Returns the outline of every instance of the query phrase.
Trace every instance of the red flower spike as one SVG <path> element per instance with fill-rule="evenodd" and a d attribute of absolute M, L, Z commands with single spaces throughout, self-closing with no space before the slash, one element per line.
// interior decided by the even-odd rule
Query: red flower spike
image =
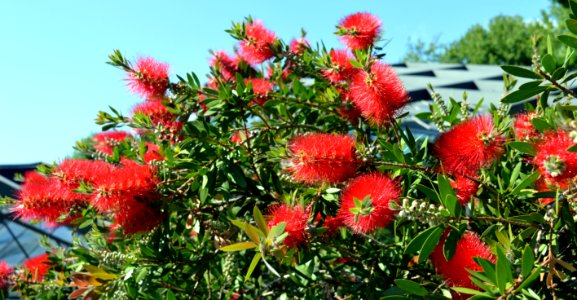
<path fill-rule="evenodd" d="M 168 109 L 163 105 L 161 101 L 146 101 L 136 105 L 133 109 L 133 114 L 141 114 L 149 117 L 152 123 L 152 124 L 156 125 L 164 121 L 169 121 L 175 118 L 175 115 L 168 111 Z"/>
<path fill-rule="evenodd" d="M 442 163 L 445 171 L 454 175 L 465 175 L 471 177 L 476 177 L 481 168 L 490 166 L 503 152 L 503 138 L 498 136 L 491 116 L 486 115 L 484 116 L 478 116 L 458 124 L 448 131 L 440 135 L 434 146 L 434 154 Z"/>
<path fill-rule="evenodd" d="M 298 55 L 302 55 L 306 49 L 310 47 L 308 41 L 304 38 L 300 38 L 298 39 L 293 39 L 290 44 L 290 50 L 293 54 Z"/>
<path fill-rule="evenodd" d="M 25 175 L 25 182 L 22 186 L 22 188 L 18 193 L 18 200 L 16 205 L 13 209 L 17 216 L 27 220 L 39 220 L 47 222 L 57 222 L 60 216 L 67 214 L 71 209 L 80 206 L 84 206 L 88 196 L 72 192 L 73 187 L 60 181 L 55 177 L 46 177 L 34 172 L 30 172 Z"/>
<path fill-rule="evenodd" d="M 359 70 L 353 67 L 350 62 L 353 58 L 348 51 L 343 49 L 337 50 L 330 50 L 330 56 L 331 64 L 330 68 L 322 70 L 322 73 L 325 78 L 333 84 L 337 84 L 343 81 L 347 81 L 351 79 Z"/>
<path fill-rule="evenodd" d="M 151 230 L 163 221 L 163 215 L 159 208 L 152 207 L 147 204 L 136 201 L 130 201 L 122 204 L 120 209 L 116 212 L 114 220 L 123 231 L 127 234 L 143 233 Z"/>
<path fill-rule="evenodd" d="M 381 126 L 388 123 L 394 118 L 396 114 L 408 101 L 408 93 L 404 88 L 401 81 L 390 66 L 376 61 L 372 66 L 370 72 L 362 71 L 358 72 L 353 78 L 349 90 L 351 100 L 359 109 L 364 117 L 372 123 Z"/>
<path fill-rule="evenodd" d="M 22 264 L 26 274 L 30 274 L 33 282 L 41 282 L 52 266 L 48 253 L 47 253 L 28 259 Z"/>
<path fill-rule="evenodd" d="M 159 148 L 156 144 L 149 142 L 147 143 L 146 144 L 147 150 L 144 154 L 143 158 L 146 163 L 149 163 L 153 161 L 161 161 L 164 159 L 162 155 L 161 156 Z"/>
<path fill-rule="evenodd" d="M 337 232 L 339 228 L 343 227 L 344 225 L 341 219 L 337 216 L 336 217 L 332 216 L 326 216 L 323 222 L 322 222 L 322 226 L 327 228 L 327 230 L 321 234 L 325 237 L 329 237 L 331 236 Z M 321 221 L 322 221 L 322 217 L 320 213 L 319 212 L 315 218 L 316 223 L 317 221 L 317 226 L 320 226 Z"/>
<path fill-rule="evenodd" d="M 276 39 L 276 34 L 266 29 L 260 20 L 257 20 L 252 23 L 246 24 L 246 38 L 240 44 L 240 56 L 250 64 L 259 64 L 271 58 L 275 55 L 271 48 Z"/>
<path fill-rule="evenodd" d="M 252 86 L 252 89 L 254 94 L 256 97 L 255 102 L 259 104 L 259 105 L 263 105 L 268 99 L 268 94 L 272 91 L 273 87 L 273 83 L 265 79 L 261 78 L 256 78 L 252 79 L 245 79 L 245 85 L 249 86 L 249 82 Z"/>
<path fill-rule="evenodd" d="M 58 167 L 54 174 L 62 182 L 70 185 L 74 189 L 79 186 L 80 181 L 91 184 L 99 178 L 106 177 L 113 171 L 112 165 L 106 162 L 98 160 L 70 159 L 65 159 Z"/>
<path fill-rule="evenodd" d="M 308 184 L 317 184 L 325 182 L 330 183 L 336 183 L 341 182 L 355 175 L 359 162 L 356 157 L 356 150 L 353 139 L 349 135 L 323 134 L 309 134 L 295 137 L 289 143 L 288 149 L 290 150 L 292 158 L 288 170 L 291 173 L 294 180 Z"/>
<path fill-rule="evenodd" d="M 138 58 L 133 72 L 128 73 L 128 85 L 130 90 L 136 94 L 150 100 L 158 100 L 163 96 L 168 88 L 169 83 L 168 72 L 169 64 L 158 62 L 150 57 Z"/>
<path fill-rule="evenodd" d="M 99 178 L 94 184 L 95 191 L 92 195 L 92 205 L 102 212 L 117 212 L 123 208 L 127 203 L 138 202 L 146 203 L 157 198 L 156 187 L 158 183 L 158 179 L 153 168 L 149 165 L 142 165 L 130 160 L 123 160 L 121 166 L 116 167 L 107 177 Z"/>
<path fill-rule="evenodd" d="M 482 267 L 477 264 L 472 258 L 479 257 L 495 263 L 495 259 L 488 246 L 482 242 L 477 234 L 469 231 L 465 232 L 457 243 L 455 252 L 451 260 L 446 261 L 443 251 L 445 242 L 450 230 L 446 230 L 442 238 L 433 251 L 430 257 L 432 263 L 435 267 L 437 272 L 444 278 L 449 286 L 454 287 L 464 287 L 472 289 L 478 289 L 470 279 L 470 273 L 466 270 L 477 271 L 483 271 Z"/>
<path fill-rule="evenodd" d="M 471 198 L 476 195 L 479 186 L 478 182 L 475 181 L 463 176 L 456 176 L 455 180 L 450 183 L 455 192 L 459 202 L 463 206 L 470 202 Z"/>
<path fill-rule="evenodd" d="M 113 155 L 114 147 L 119 143 L 131 137 L 129 133 L 122 131 L 108 131 L 104 132 L 98 133 L 93 136 L 94 146 L 93 146 L 95 150 L 99 151 L 108 155 Z"/>
<path fill-rule="evenodd" d="M 219 52 L 215 52 L 210 62 L 210 65 L 215 68 L 217 68 L 220 73 L 225 81 L 235 81 L 235 76 L 238 71 L 238 59 L 234 59 L 229 56 L 226 52 L 222 51 L 217 51 Z"/>
<path fill-rule="evenodd" d="M 367 13 L 356 13 L 343 18 L 338 26 L 343 32 L 341 40 L 349 49 L 354 50 L 360 49 L 358 50 L 366 49 L 373 45 L 378 39 L 381 33 L 381 28 L 382 22 L 374 15 Z"/>
<path fill-rule="evenodd" d="M 337 217 L 341 219 L 344 224 L 356 233 L 368 233 L 387 226 L 392 223 L 397 212 L 390 209 L 389 205 L 391 201 L 399 203 L 398 199 L 401 195 L 401 191 L 397 183 L 388 176 L 378 173 L 372 173 L 359 176 L 351 181 L 343 191 L 341 195 L 341 205 Z M 364 202 L 368 200 L 368 202 L 363 204 L 363 210 L 356 212 L 352 211 L 358 207 L 357 202 Z"/>
<path fill-rule="evenodd" d="M 2 261 L 0 261 L 0 289 L 4 289 L 10 286 L 9 277 L 14 271 L 12 267 L 6 262 Z"/>
<path fill-rule="evenodd" d="M 307 209 L 299 205 L 293 206 L 292 207 L 287 204 L 282 204 L 272 207 L 268 216 L 268 220 L 267 224 L 269 229 L 282 222 L 286 222 L 285 232 L 289 234 L 287 236 L 282 243 L 288 247 L 301 247 L 306 245 L 308 239 L 306 230 L 310 213 Z"/>
<path fill-rule="evenodd" d="M 567 151 L 567 149 L 575 144 L 569 133 L 560 130 L 558 131 L 554 131 L 546 132 L 542 140 L 534 145 L 537 153 L 533 160 L 533 163 L 538 166 L 540 172 L 544 177 L 553 181 L 559 182 L 565 179 L 572 178 L 577 175 L 577 153 Z"/>
<path fill-rule="evenodd" d="M 534 138 L 538 136 L 539 132 L 533 127 L 532 120 L 536 115 L 535 113 L 524 113 L 522 114 L 518 114 L 515 118 L 513 125 L 515 139 L 522 141 Z"/>

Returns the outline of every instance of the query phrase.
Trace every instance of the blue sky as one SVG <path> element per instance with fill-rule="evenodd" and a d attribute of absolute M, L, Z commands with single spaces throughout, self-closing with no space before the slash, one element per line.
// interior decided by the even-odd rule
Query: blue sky
<path fill-rule="evenodd" d="M 476 23 L 487 24 L 491 17 L 501 14 L 522 16 L 527 19 L 539 19 L 540 10 L 548 7 L 549 0 L 484 0 L 390 1 L 386 0 L 328 1 L 303 0 L 283 1 L 174 1 L 122 0 L 80 1 L 76 0 L 44 1 L 0 1 L 0 30 L 2 41 L 0 48 L 0 164 L 58 161 L 71 154 L 75 141 L 101 130 L 93 121 L 99 110 L 107 110 L 108 104 L 127 114 L 140 99 L 130 94 L 125 87 L 123 72 L 105 64 L 108 54 L 118 48 L 129 58 L 148 55 L 171 64 L 171 75 L 194 71 L 202 79 L 208 70 L 209 49 L 230 51 L 236 42 L 223 31 L 234 21 L 239 21 L 249 15 L 261 20 L 287 42 L 300 35 L 300 28 L 305 28 L 311 43 L 323 40 L 328 47 L 341 47 L 333 33 L 339 20 L 348 14 L 361 11 L 372 12 L 383 21 L 384 37 L 391 40 L 386 49 L 388 63 L 398 62 L 406 52 L 408 39 L 429 41 L 438 36 L 441 42 L 449 42 L 464 34 L 469 27 Z"/>

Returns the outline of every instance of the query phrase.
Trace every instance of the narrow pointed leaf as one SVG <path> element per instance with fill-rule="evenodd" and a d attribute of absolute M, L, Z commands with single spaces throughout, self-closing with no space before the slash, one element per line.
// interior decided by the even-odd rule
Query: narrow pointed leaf
<path fill-rule="evenodd" d="M 252 242 L 240 242 L 242 243 L 238 243 L 229 245 L 219 248 L 220 251 L 230 252 L 233 251 L 240 251 L 254 248 L 258 247 L 256 246 L 258 245 Z"/>

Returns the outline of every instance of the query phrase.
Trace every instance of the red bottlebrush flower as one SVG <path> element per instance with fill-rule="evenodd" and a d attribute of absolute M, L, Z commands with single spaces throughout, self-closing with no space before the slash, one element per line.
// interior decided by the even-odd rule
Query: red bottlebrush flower
<path fill-rule="evenodd" d="M 274 84 L 265 79 L 261 78 L 255 78 L 253 79 L 245 79 L 245 85 L 247 85 L 247 87 L 251 83 L 253 92 L 256 97 L 255 102 L 259 104 L 259 105 L 263 105 L 268 99 L 268 94 L 272 91 L 273 85 Z"/>
<path fill-rule="evenodd" d="M 136 94 L 148 99 L 153 99 L 157 100 L 164 95 L 169 85 L 168 70 L 168 64 L 158 62 L 150 57 L 138 58 L 133 72 L 128 73 L 128 85 L 130 90 Z"/>
<path fill-rule="evenodd" d="M 126 234 L 133 234 L 141 232 L 147 232 L 151 230 L 163 221 L 163 215 L 159 208 L 153 207 L 146 203 L 142 203 L 137 201 L 130 201 L 122 204 L 120 209 L 115 214 L 115 221 L 123 230 Z"/>
<path fill-rule="evenodd" d="M 372 123 L 379 125 L 383 125 L 390 122 L 394 117 L 398 110 L 402 108 L 408 101 L 408 93 L 404 88 L 401 81 L 390 66 L 376 61 L 372 66 L 370 72 L 362 71 L 358 72 L 353 78 L 349 89 L 352 102 L 358 107 L 364 117 Z"/>
<path fill-rule="evenodd" d="M 502 137 L 498 136 L 491 116 L 486 115 L 484 116 L 478 116 L 458 124 L 448 131 L 440 135 L 434 146 L 434 155 L 441 161 L 446 172 L 456 175 L 464 175 L 472 177 L 476 176 L 481 168 L 490 166 L 503 152 L 503 141 Z"/>
<path fill-rule="evenodd" d="M 515 118 L 513 125 L 514 133 L 516 139 L 521 141 L 531 139 L 537 137 L 540 133 L 533 127 L 532 120 L 536 115 L 535 113 L 524 113 L 522 114 L 518 114 Z"/>
<path fill-rule="evenodd" d="M 476 271 L 483 271 L 482 267 L 477 264 L 472 258 L 479 257 L 494 262 L 495 260 L 494 256 L 490 251 L 488 246 L 482 242 L 477 234 L 469 231 L 465 232 L 457 243 L 455 252 L 451 260 L 447 261 L 443 252 L 444 244 L 450 230 L 447 230 L 433 251 L 430 257 L 432 263 L 435 267 L 437 272 L 444 278 L 449 286 L 454 287 L 464 287 L 474 289 L 478 289 L 469 278 L 471 276 L 467 270 Z"/>
<path fill-rule="evenodd" d="M 84 181 L 86 183 L 91 184 L 98 178 L 109 175 L 112 170 L 112 165 L 103 161 L 98 160 L 70 159 L 65 159 L 58 167 L 54 174 L 61 182 L 68 184 L 74 188 L 78 187 L 80 181 Z"/>
<path fill-rule="evenodd" d="M 210 62 L 210 65 L 218 70 L 222 76 L 225 81 L 235 81 L 235 75 L 238 71 L 238 67 L 237 60 L 230 57 L 226 52 L 222 51 L 217 51 L 219 52 L 215 52 Z"/>
<path fill-rule="evenodd" d="M 23 269 L 24 267 L 25 274 L 30 274 L 32 282 L 41 282 L 52 266 L 48 253 L 46 253 L 35 257 L 27 259 L 23 264 Z"/>
<path fill-rule="evenodd" d="M 360 110 L 350 101 L 350 94 L 348 90 L 341 90 L 341 96 L 342 101 L 341 105 L 337 110 L 340 116 L 345 120 L 349 121 L 352 125 L 357 126 L 359 119 L 362 115 Z"/>
<path fill-rule="evenodd" d="M 292 157 L 288 170 L 292 175 L 294 180 L 308 184 L 315 184 L 324 182 L 333 183 L 341 182 L 355 175 L 359 162 L 356 157 L 356 150 L 353 139 L 349 135 L 327 134 L 308 134 L 293 138 L 289 143 L 288 149 L 290 150 Z"/>
<path fill-rule="evenodd" d="M 554 191 L 558 189 L 565 190 L 569 187 L 569 180 L 564 180 L 556 181 L 549 178 L 540 177 L 535 183 L 535 187 L 539 192 L 543 192 Z M 545 206 L 555 202 L 555 198 L 540 198 L 539 200 L 540 204 Z"/>
<path fill-rule="evenodd" d="M 365 49 L 373 45 L 379 37 L 381 33 L 381 21 L 374 15 L 367 13 L 356 13 L 348 16 L 341 20 L 338 26 L 342 33 L 341 40 L 348 48 L 354 50 L 361 49 Z"/>
<path fill-rule="evenodd" d="M 339 228 L 344 226 L 344 225 L 341 219 L 337 216 L 336 217 L 332 216 L 326 216 L 324 220 L 324 222 L 320 213 L 319 212 L 315 218 L 316 223 L 317 221 L 317 226 L 320 226 L 321 220 L 322 222 L 322 226 L 327 228 L 327 230 L 321 234 L 323 235 L 321 236 L 328 237 L 329 237 L 336 233 Z"/>
<path fill-rule="evenodd" d="M 301 38 L 297 39 L 293 39 L 290 44 L 290 50 L 293 54 L 297 55 L 301 55 L 310 47 L 308 41 L 304 38 Z"/>
<path fill-rule="evenodd" d="M 299 205 L 293 206 L 292 207 L 287 204 L 282 204 L 272 207 L 268 216 L 268 220 L 267 224 L 269 229 L 282 222 L 286 222 L 285 230 L 288 234 L 284 240 L 282 243 L 288 247 L 301 247 L 305 245 L 308 238 L 306 229 L 310 213 L 307 209 Z"/>
<path fill-rule="evenodd" d="M 455 192 L 459 202 L 461 205 L 465 205 L 470 202 L 471 197 L 475 196 L 478 190 L 478 186 L 479 186 L 478 182 L 472 180 L 466 177 L 462 176 L 456 176 L 455 180 L 450 183 Z"/>
<path fill-rule="evenodd" d="M 341 204 L 338 216 L 345 225 L 357 233 L 367 233 L 372 232 L 379 228 L 383 228 L 392 223 L 397 212 L 390 209 L 388 204 L 392 201 L 398 203 L 398 199 L 401 195 L 401 191 L 397 183 L 388 176 L 378 173 L 372 173 L 359 176 L 351 181 L 343 191 L 341 195 Z"/>
<path fill-rule="evenodd" d="M 156 144 L 148 142 L 150 143 L 146 143 L 147 150 L 144 154 L 143 158 L 146 163 L 150 163 L 152 161 L 161 161 L 164 159 L 162 155 L 161 156 L 159 148 Z"/>
<path fill-rule="evenodd" d="M 254 21 L 254 22 L 246 24 L 246 38 L 240 44 L 240 54 L 243 59 L 252 64 L 259 64 L 273 57 L 275 54 L 271 48 L 276 39 L 275 33 L 270 31 L 264 27 L 263 23 L 259 20 Z"/>
<path fill-rule="evenodd" d="M 347 81 L 351 79 L 359 70 L 353 67 L 350 61 L 354 58 L 350 56 L 347 50 L 342 49 L 336 50 L 330 50 L 330 60 L 331 64 L 329 68 L 322 70 L 322 75 L 333 84 L 337 84 L 343 81 Z"/>
<path fill-rule="evenodd" d="M 115 146 L 132 136 L 128 133 L 123 131 L 108 131 L 104 132 L 98 133 L 93 136 L 94 146 L 93 146 L 95 150 L 99 151 L 108 155 L 112 155 Z"/>
<path fill-rule="evenodd" d="M 575 177 L 577 174 L 577 152 L 570 152 L 566 149 L 576 144 L 575 143 L 568 133 L 560 130 L 558 131 L 554 131 L 546 132 L 542 140 L 534 145 L 537 153 L 533 160 L 533 163 L 538 166 L 540 173 L 546 178 L 558 182 L 566 179 Z"/>
<path fill-rule="evenodd" d="M 154 169 L 149 165 L 142 165 L 130 160 L 124 160 L 121 165 L 117 167 L 108 176 L 96 179 L 94 183 L 94 192 L 92 196 L 92 205 L 102 212 L 117 212 L 125 206 L 134 202 L 140 202 L 144 203 L 149 202 L 157 197 L 156 188 L 158 181 Z"/>
<path fill-rule="evenodd" d="M 152 123 L 152 124 L 156 125 L 164 121 L 169 121 L 175 118 L 175 115 L 170 112 L 162 103 L 161 101 L 146 101 L 136 105 L 133 109 L 133 114 L 141 114 L 149 117 Z"/>
<path fill-rule="evenodd" d="M 2 289 L 6 288 L 10 286 L 9 280 L 9 276 L 14 272 L 13 268 L 7 263 L 3 261 L 0 261 L 0 289 Z"/>
<path fill-rule="evenodd" d="M 21 189 L 18 193 L 18 200 L 16 206 L 12 208 L 17 217 L 21 217 L 25 219 L 41 220 L 47 222 L 57 222 L 60 216 L 65 215 L 74 208 L 85 205 L 87 196 L 73 192 L 71 186 L 62 182 L 54 177 L 45 177 L 35 172 L 30 172 L 25 175 L 25 181 Z"/>
<path fill-rule="evenodd" d="M 250 137 L 250 133 L 246 132 L 247 133 L 242 133 L 239 131 L 238 131 L 231 136 L 231 142 L 235 143 L 236 144 L 240 144 L 249 137 Z"/>

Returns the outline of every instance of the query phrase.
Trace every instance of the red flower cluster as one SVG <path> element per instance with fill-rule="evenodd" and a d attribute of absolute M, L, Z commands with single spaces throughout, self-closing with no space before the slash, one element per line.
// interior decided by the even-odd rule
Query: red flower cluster
<path fill-rule="evenodd" d="M 478 182 L 472 180 L 466 177 L 455 175 L 455 180 L 450 183 L 455 192 L 459 202 L 461 205 L 465 205 L 469 202 L 472 197 L 476 195 L 479 186 Z"/>
<path fill-rule="evenodd" d="M 12 267 L 7 263 L 3 261 L 0 261 L 0 290 L 9 287 L 10 283 L 9 282 L 9 277 L 14 271 Z"/>
<path fill-rule="evenodd" d="M 113 155 L 114 147 L 125 140 L 131 137 L 131 135 L 124 131 L 107 131 L 98 133 L 93 136 L 94 146 L 92 147 L 96 150 L 108 155 Z"/>
<path fill-rule="evenodd" d="M 25 182 L 22 186 L 22 188 L 18 193 L 18 201 L 16 205 L 13 209 L 17 216 L 26 219 L 42 220 L 48 222 L 57 222 L 60 217 L 66 214 L 72 209 L 85 206 L 88 196 L 72 192 L 77 187 L 63 182 L 57 178 L 52 176 L 48 177 L 35 172 L 30 172 L 25 175 Z"/>
<path fill-rule="evenodd" d="M 238 58 L 234 59 L 229 56 L 226 52 L 222 51 L 217 51 L 219 52 L 215 52 L 210 62 L 210 65 L 219 71 L 225 81 L 235 81 L 235 75 L 238 71 Z"/>
<path fill-rule="evenodd" d="M 62 162 L 51 176 L 44 176 L 34 172 L 25 175 L 26 180 L 19 194 L 19 201 L 14 209 L 17 215 L 26 219 L 35 219 L 55 223 L 62 215 L 67 215 L 71 220 L 75 217 L 69 214 L 91 204 L 101 212 L 118 214 L 116 217 L 127 233 L 137 232 L 133 228 L 145 228 L 150 229 L 158 224 L 162 218 L 160 210 L 148 205 L 157 198 L 156 188 L 158 181 L 154 169 L 148 165 L 141 165 L 131 160 L 123 160 L 121 165 L 116 166 L 103 161 L 95 161 L 70 159 Z M 145 154 L 145 161 L 159 159 L 158 148 L 154 144 L 149 144 L 149 149 Z M 75 192 L 82 182 L 92 193 L 81 193 Z M 146 215 L 146 223 L 138 219 Z M 136 226 L 128 222 L 141 223 Z"/>
<path fill-rule="evenodd" d="M 253 78 L 251 79 L 245 79 L 245 85 L 249 86 L 247 85 L 251 84 L 252 86 L 252 90 L 256 98 L 254 102 L 258 103 L 259 105 L 263 105 L 268 99 L 268 94 L 272 91 L 273 87 L 273 83 L 265 79 L 261 78 Z"/>
<path fill-rule="evenodd" d="M 352 101 L 359 109 L 364 117 L 368 119 L 372 124 L 383 125 L 389 123 L 394 117 L 398 110 L 402 108 L 408 101 L 408 94 L 404 87 L 392 68 L 388 65 L 376 61 L 371 67 L 370 72 L 362 71 L 356 73 L 352 80 L 350 87 L 350 96 Z"/>
<path fill-rule="evenodd" d="M 465 232 L 461 238 L 457 243 L 455 252 L 452 258 L 447 262 L 443 252 L 444 245 L 450 230 L 446 230 L 440 241 L 431 254 L 430 258 L 438 273 L 446 280 L 448 285 L 454 287 L 464 287 L 474 289 L 478 289 L 469 278 L 471 276 L 467 270 L 476 271 L 482 271 L 482 267 L 477 264 L 472 258 L 479 257 L 493 262 L 496 260 L 486 244 L 482 242 L 477 234 L 469 231 Z"/>
<path fill-rule="evenodd" d="M 140 114 L 148 116 L 153 126 L 155 126 L 159 133 L 158 137 L 161 139 L 175 141 L 180 137 L 180 131 L 184 124 L 177 120 L 177 116 L 168 110 L 161 100 L 151 100 L 140 103 L 133 108 L 133 114 Z M 137 129 L 138 134 L 146 134 L 150 130 Z"/>
<path fill-rule="evenodd" d="M 266 29 L 260 19 L 246 25 L 246 39 L 243 40 L 240 45 L 240 54 L 244 60 L 252 64 L 259 64 L 273 57 L 275 54 L 271 48 L 276 39 L 276 34 Z"/>
<path fill-rule="evenodd" d="M 513 126 L 515 138 L 521 141 L 529 139 L 535 138 L 539 133 L 534 127 L 532 123 L 532 119 L 537 115 L 534 113 L 525 113 L 521 114 L 518 114 L 515 118 Z"/>
<path fill-rule="evenodd" d="M 128 86 L 134 93 L 148 99 L 157 99 L 162 98 L 166 91 L 169 83 L 168 72 L 169 64 L 158 62 L 150 57 L 138 58 L 134 71 L 128 74 Z"/>
<path fill-rule="evenodd" d="M 448 131 L 440 135 L 434 146 L 434 154 L 442 163 L 445 171 L 454 175 L 464 175 L 472 177 L 477 176 L 481 168 L 490 166 L 492 162 L 500 156 L 503 152 L 503 139 L 497 133 L 494 127 L 492 118 L 489 116 L 478 116 L 465 121 L 455 126 Z"/>
<path fill-rule="evenodd" d="M 350 182 L 341 195 L 341 204 L 338 216 L 344 224 L 357 233 L 368 233 L 387 226 L 392 222 L 397 212 L 390 209 L 388 204 L 392 201 L 398 203 L 398 199 L 401 195 L 401 191 L 397 183 L 387 176 L 379 173 L 372 173 L 359 176 Z M 368 195 L 371 203 L 367 203 L 359 210 L 354 213 L 353 209 L 359 209 L 358 203 L 354 203 L 356 198 L 358 202 L 366 201 Z"/>
<path fill-rule="evenodd" d="M 382 33 L 380 28 L 382 24 L 380 20 L 374 15 L 367 13 L 356 13 L 346 17 L 339 23 L 338 28 L 344 32 L 340 38 L 347 47 L 353 50 L 368 48 L 374 44 Z"/>
<path fill-rule="evenodd" d="M 575 144 L 573 140 L 567 132 L 560 130 L 558 131 L 551 131 L 545 133 L 541 141 L 533 146 L 537 149 L 537 153 L 533 160 L 533 164 L 537 165 L 542 176 L 551 180 L 559 182 L 565 179 L 572 178 L 577 175 L 577 152 L 569 152 L 567 149 Z"/>
<path fill-rule="evenodd" d="M 359 162 L 356 157 L 356 150 L 353 139 L 349 135 L 326 134 L 308 134 L 293 138 L 289 143 L 288 149 L 290 150 L 292 158 L 290 161 L 291 165 L 288 169 L 292 174 L 294 180 L 310 184 L 316 184 L 324 182 L 335 183 L 343 181 L 353 176 L 359 166 Z"/>
<path fill-rule="evenodd" d="M 146 145 L 147 150 L 144 154 L 143 158 L 146 163 L 150 163 L 152 161 L 161 161 L 164 159 L 160 152 L 159 148 L 156 144 L 148 142 Z"/>
<path fill-rule="evenodd" d="M 287 236 L 282 243 L 288 247 L 300 247 L 306 244 L 308 239 L 306 230 L 308 221 L 310 214 L 309 210 L 299 205 L 291 206 L 287 204 L 280 204 L 272 207 L 268 216 L 268 220 L 267 224 L 269 229 L 282 222 L 286 222 L 285 232 L 289 234 Z"/>
<path fill-rule="evenodd" d="M 302 55 L 306 49 L 310 47 L 308 41 L 304 38 L 300 38 L 298 39 L 293 39 L 290 44 L 290 50 L 293 54 L 298 55 Z"/>
<path fill-rule="evenodd" d="M 322 70 L 322 75 L 333 84 L 337 84 L 343 81 L 347 81 L 351 79 L 353 75 L 357 73 L 359 69 L 355 69 L 349 61 L 353 59 L 346 49 L 336 50 L 332 49 L 330 52 L 330 59 L 331 65 L 328 69 Z"/>
<path fill-rule="evenodd" d="M 48 253 L 47 253 L 28 259 L 23 263 L 23 267 L 27 275 L 31 276 L 31 280 L 34 282 L 41 282 L 49 271 L 52 266 Z"/>

